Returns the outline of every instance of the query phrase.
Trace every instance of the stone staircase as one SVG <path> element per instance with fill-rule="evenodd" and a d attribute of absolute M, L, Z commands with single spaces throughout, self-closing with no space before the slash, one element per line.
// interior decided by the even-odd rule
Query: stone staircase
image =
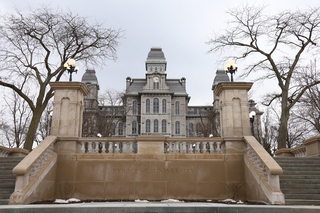
<path fill-rule="evenodd" d="M 14 192 L 16 178 L 14 174 L 12 174 L 12 169 L 25 157 L 0 157 L 0 205 L 7 205 L 9 202 L 10 195 Z"/>
<path fill-rule="evenodd" d="M 281 157 L 277 157 L 273 159 L 281 166 L 283 170 L 283 174 L 280 175 L 280 184 L 281 190 L 285 196 L 285 201 L 287 205 L 320 205 L 320 158 L 308 158 L 304 157 L 298 158 L 291 157 L 289 158 Z"/>

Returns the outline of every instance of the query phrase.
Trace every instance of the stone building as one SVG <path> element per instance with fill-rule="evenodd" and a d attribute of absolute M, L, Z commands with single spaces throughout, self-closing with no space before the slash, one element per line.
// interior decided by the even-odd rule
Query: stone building
<path fill-rule="evenodd" d="M 167 137 L 198 137 L 219 136 L 219 98 L 213 95 L 213 105 L 209 106 L 188 106 L 190 98 L 186 90 L 186 78 L 174 79 L 167 78 L 167 61 L 161 48 L 151 48 L 146 60 L 145 65 L 146 70 L 145 79 L 126 77 L 126 89 L 121 98 L 121 104 L 113 104 L 105 106 L 99 106 L 98 101 L 99 84 L 94 70 L 87 70 L 82 78 L 82 82 L 86 84 L 90 92 L 85 98 L 85 104 L 83 130 L 83 137 L 95 137 L 99 134 L 109 137 L 135 137 L 138 135 L 163 135 Z M 223 70 L 218 70 L 214 79 L 212 89 L 213 90 L 218 83 L 229 81 L 229 78 Z"/>

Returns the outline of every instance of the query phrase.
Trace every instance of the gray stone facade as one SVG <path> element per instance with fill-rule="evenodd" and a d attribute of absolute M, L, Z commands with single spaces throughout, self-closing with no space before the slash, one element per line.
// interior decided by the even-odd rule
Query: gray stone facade
<path fill-rule="evenodd" d="M 82 78 L 82 82 L 86 84 L 90 92 L 85 98 L 84 124 L 83 129 L 83 136 L 88 137 L 96 137 L 99 132 L 102 136 L 113 137 L 135 137 L 138 135 L 163 135 L 167 137 L 199 137 L 220 136 L 219 113 L 219 98 L 213 95 L 213 105 L 209 106 L 188 106 L 190 98 L 186 90 L 186 79 L 183 77 L 179 79 L 168 79 L 166 74 L 167 68 L 167 61 L 161 48 L 151 48 L 145 63 L 146 71 L 145 78 L 141 79 L 126 77 L 126 90 L 122 97 L 123 104 L 118 106 L 99 106 L 97 102 L 99 86 L 98 81 L 93 70 L 87 70 Z M 212 86 L 212 91 L 218 83 L 228 81 L 230 79 L 224 71 L 218 70 Z"/>

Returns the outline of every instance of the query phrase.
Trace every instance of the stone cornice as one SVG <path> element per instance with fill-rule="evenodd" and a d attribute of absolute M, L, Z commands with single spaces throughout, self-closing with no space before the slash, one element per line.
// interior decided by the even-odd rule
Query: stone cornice
<path fill-rule="evenodd" d="M 220 82 L 216 87 L 214 91 L 214 94 L 217 96 L 219 96 L 221 92 L 228 89 L 229 90 L 244 90 L 249 91 L 251 88 L 253 84 L 252 82 Z"/>
<path fill-rule="evenodd" d="M 80 90 L 83 94 L 85 96 L 90 93 L 87 87 L 84 83 L 80 82 L 50 82 L 49 84 L 53 90 L 62 90 L 67 89 Z"/>

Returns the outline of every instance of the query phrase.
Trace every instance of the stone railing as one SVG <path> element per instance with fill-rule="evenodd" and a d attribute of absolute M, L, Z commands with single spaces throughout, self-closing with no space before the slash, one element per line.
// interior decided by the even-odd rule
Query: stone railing
<path fill-rule="evenodd" d="M 8 157 L 11 152 L 11 149 L 3 146 L 0 146 L 0 157 Z"/>
<path fill-rule="evenodd" d="M 245 156 L 245 162 L 256 181 L 257 184 L 261 186 L 262 185 L 263 192 L 268 199 L 269 199 L 270 203 L 277 204 L 284 204 L 284 196 L 280 189 L 279 175 L 283 173 L 282 169 L 270 155 L 266 151 L 258 141 L 252 136 L 245 136 L 244 139 L 247 145 Z"/>
<path fill-rule="evenodd" d="M 9 148 L 2 146 L 0 146 L 0 157 L 24 157 L 29 154 L 29 151 L 25 149 L 19 148 Z"/>
<path fill-rule="evenodd" d="M 53 167 L 57 160 L 57 155 L 54 151 L 54 143 L 59 139 L 55 136 L 49 136 L 44 140 L 28 155 L 13 169 L 12 173 L 16 175 L 16 181 L 15 190 L 10 199 L 10 204 L 19 203 L 25 203 L 25 199 L 27 199 L 28 194 L 30 194 L 32 190 L 30 189 L 34 190 L 44 177 L 49 170 Z"/>
<path fill-rule="evenodd" d="M 199 139 L 193 138 L 191 139 L 167 138 L 165 142 L 164 143 L 164 153 L 168 154 L 169 153 L 188 153 L 192 154 L 199 153 L 197 154 L 212 153 L 221 153 L 223 152 L 222 147 L 223 139 L 221 138 L 203 138 Z"/>
<path fill-rule="evenodd" d="M 307 156 L 306 151 L 306 146 L 302 145 L 301 146 L 293 148 L 292 150 L 291 148 L 291 153 L 293 153 L 294 157 L 305 157 Z"/>
<path fill-rule="evenodd" d="M 136 138 L 82 138 L 77 141 L 81 144 L 81 153 L 137 153 L 137 143 L 135 139 Z"/>

